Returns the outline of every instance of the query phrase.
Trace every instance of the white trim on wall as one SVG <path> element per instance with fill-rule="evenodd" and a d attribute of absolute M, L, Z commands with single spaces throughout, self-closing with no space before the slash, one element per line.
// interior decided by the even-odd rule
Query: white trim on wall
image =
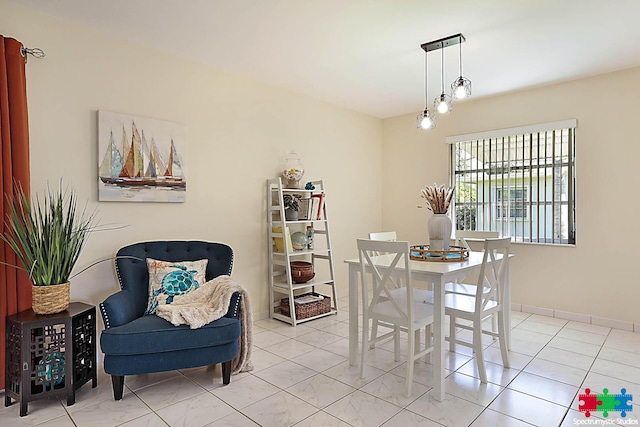
<path fill-rule="evenodd" d="M 445 139 L 445 143 L 450 144 L 474 140 L 503 137 L 506 136 L 540 132 L 557 129 L 573 128 L 577 127 L 577 119 L 570 119 L 566 120 L 536 124 L 522 126 L 481 132 L 458 135 L 448 136 Z"/>

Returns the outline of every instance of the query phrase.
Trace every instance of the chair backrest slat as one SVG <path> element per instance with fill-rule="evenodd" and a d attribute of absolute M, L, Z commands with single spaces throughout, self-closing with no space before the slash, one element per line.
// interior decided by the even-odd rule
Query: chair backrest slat
<path fill-rule="evenodd" d="M 476 290 L 476 311 L 483 311 L 491 300 L 499 304 L 503 304 L 503 296 L 508 271 L 509 253 L 511 238 L 489 238 L 484 241 L 484 254 L 483 261 L 478 279 Z"/>

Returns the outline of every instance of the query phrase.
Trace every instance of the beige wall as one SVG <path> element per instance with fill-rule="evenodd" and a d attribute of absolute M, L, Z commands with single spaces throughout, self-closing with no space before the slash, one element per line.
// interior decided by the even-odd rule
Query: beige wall
<path fill-rule="evenodd" d="M 640 323 L 638 307 L 640 292 L 635 266 L 639 263 L 637 246 L 640 236 L 637 214 L 640 204 L 637 197 L 640 180 L 637 165 L 640 154 L 637 131 L 640 96 L 640 67 L 576 81 L 489 98 L 473 100 L 455 104 L 453 114 L 439 118 L 436 130 L 418 131 L 415 126 L 415 113 L 383 121 L 383 228 L 397 230 L 401 239 L 427 243 L 427 221 L 432 213 L 415 207 L 420 203 L 419 192 L 423 185 L 448 182 L 448 146 L 443 142 L 446 136 L 574 118 L 578 120 L 576 136 L 577 188 L 577 243 L 574 248 L 516 244 L 512 250 L 516 254 L 512 267 L 513 302 L 631 322 Z"/>
<path fill-rule="evenodd" d="M 346 294 L 346 270 L 341 260 L 356 256 L 354 239 L 377 229 L 397 230 L 401 239 L 426 243 L 428 211 L 415 208 L 421 202 L 419 191 L 425 184 L 448 182 L 446 136 L 572 118 L 577 118 L 577 247 L 557 247 L 516 245 L 512 271 L 513 302 L 640 323 L 637 307 L 640 290 L 634 275 L 640 228 L 634 216 L 640 205 L 635 197 L 640 181 L 635 164 L 640 155 L 640 147 L 635 136 L 640 88 L 640 68 L 487 99 L 472 99 L 455 105 L 453 114 L 440 119 L 436 130 L 425 132 L 415 130 L 415 114 L 380 120 L 216 70 L 210 67 L 109 36 L 0 0 L 0 31 L 32 47 L 42 47 L 48 55 L 44 60 L 31 59 L 27 65 L 33 190 L 42 190 L 48 182 L 56 185 L 60 178 L 73 185 L 99 214 L 102 224 L 128 224 L 127 229 L 93 234 L 79 262 L 80 267 L 112 255 L 117 248 L 131 242 L 156 239 L 203 239 L 230 243 L 236 254 L 234 277 L 249 288 L 257 316 L 267 314 L 267 246 L 265 218 L 265 179 L 274 176 L 281 157 L 290 149 L 296 149 L 306 166 L 308 179 L 324 178 L 327 184 L 339 292 Z M 185 204 L 97 203 L 97 110 L 101 109 L 185 123 L 188 137 L 187 167 L 189 188 Z M 98 303 L 117 289 L 110 261 L 73 278 L 72 299 Z"/>
<path fill-rule="evenodd" d="M 268 312 L 267 240 L 266 225 L 266 179 L 275 177 L 280 160 L 292 148 L 299 153 L 307 171 L 304 179 L 324 179 L 327 190 L 338 287 L 341 294 L 347 293 L 346 269 L 342 261 L 355 253 L 355 238 L 377 228 L 381 222 L 381 120 L 280 89 L 228 74 L 205 65 L 122 40 L 0 0 L 0 32 L 23 41 L 26 46 L 43 48 L 47 55 L 43 60 L 30 59 L 27 68 L 30 131 L 32 190 L 41 191 L 50 183 L 55 186 L 61 178 L 77 190 L 81 199 L 88 199 L 90 209 L 96 208 L 102 224 L 127 224 L 127 229 L 96 233 L 91 236 L 77 267 L 83 267 L 96 260 L 112 256 L 119 247 L 135 241 L 162 239 L 198 239 L 226 242 L 234 248 L 235 258 L 233 277 L 249 289 L 256 316 L 265 316 Z M 105 110 L 183 123 L 187 129 L 187 202 L 182 204 L 97 202 L 97 110 Z M 111 262 L 105 262 L 72 279 L 72 299 L 96 304 L 118 289 Z"/>

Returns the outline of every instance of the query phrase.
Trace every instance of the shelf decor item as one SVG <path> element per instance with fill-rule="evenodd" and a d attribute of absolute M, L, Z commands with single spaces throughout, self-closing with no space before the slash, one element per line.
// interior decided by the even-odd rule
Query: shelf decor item
<path fill-rule="evenodd" d="M 432 211 L 434 215 L 430 219 L 428 223 L 429 241 L 430 241 L 429 248 L 436 251 L 447 251 L 449 248 L 452 229 L 452 224 L 450 218 L 446 215 L 454 193 L 454 187 L 447 187 L 434 184 L 426 187 L 421 190 L 421 197 L 425 199 L 427 208 Z"/>
<path fill-rule="evenodd" d="M 69 297 L 70 289 L 69 278 L 89 234 L 94 228 L 95 213 L 87 213 L 86 208 L 77 209 L 77 196 L 73 190 L 63 189 L 61 183 L 59 191 L 48 190 L 42 199 L 36 195 L 31 201 L 20 187 L 16 188 L 13 196 L 7 196 L 8 209 L 6 219 L 7 231 L 0 236 L 16 254 L 23 269 L 27 271 L 32 282 L 32 310 L 38 314 L 52 314 L 64 311 L 69 305 Z"/>
<path fill-rule="evenodd" d="M 302 250 L 307 249 L 308 239 L 306 234 L 302 232 L 296 232 L 291 235 L 291 237 L 292 245 L 294 250 L 300 251 Z"/>
<path fill-rule="evenodd" d="M 282 176 L 285 181 L 285 188 L 293 188 L 295 189 L 300 188 L 300 181 L 304 175 L 304 167 L 301 162 L 299 156 L 292 150 L 285 158 L 282 167 Z"/>
<path fill-rule="evenodd" d="M 298 296 L 294 298 L 295 313 L 297 319 L 304 319 L 324 314 L 331 311 L 331 299 L 330 297 L 311 292 Z M 291 316 L 291 310 L 289 302 L 289 298 L 282 298 L 280 306 L 282 315 L 289 317 Z"/>
<path fill-rule="evenodd" d="M 297 221 L 298 219 L 299 204 L 297 198 L 294 196 L 286 193 L 283 197 L 283 203 L 285 207 L 285 219 L 288 221 Z"/>
<path fill-rule="evenodd" d="M 292 280 L 296 283 L 305 283 L 312 279 L 315 275 L 312 263 L 304 261 L 293 261 L 290 263 L 291 269 Z"/>

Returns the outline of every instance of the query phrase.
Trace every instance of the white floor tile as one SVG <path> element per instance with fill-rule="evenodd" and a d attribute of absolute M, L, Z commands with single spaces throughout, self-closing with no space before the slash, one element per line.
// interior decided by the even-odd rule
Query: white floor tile
<path fill-rule="evenodd" d="M 288 361 L 256 373 L 255 376 L 264 380 L 282 389 L 287 388 L 316 374 L 316 372 L 304 366 Z"/>
<path fill-rule="evenodd" d="M 26 417 L 20 417 L 20 404 L 14 401 L 9 407 L 0 406 L 0 426 L 30 426 L 51 421 L 51 422 L 66 414 L 62 404 L 58 399 L 51 398 L 29 402 L 28 405 L 28 411 Z M 4 393 L 0 393 L 0 397 L 4 398 Z"/>
<path fill-rule="evenodd" d="M 332 378 L 324 375 L 315 375 L 312 377 L 302 381 L 285 390 L 292 394 L 310 404 L 320 409 L 324 408 L 356 390 L 356 389 L 350 386 Z"/>
<path fill-rule="evenodd" d="M 215 389 L 210 392 L 232 407 L 239 410 L 270 396 L 278 393 L 281 389 L 270 383 L 254 375 L 234 381 L 228 386 Z"/>
<path fill-rule="evenodd" d="M 308 417 L 319 410 L 315 407 L 288 393 L 282 391 L 276 394 L 247 407 L 242 412 L 249 418 L 261 426 L 266 427 L 279 427 L 292 425 Z"/>
<path fill-rule="evenodd" d="M 204 388 L 200 386 L 187 377 L 181 376 L 140 389 L 135 392 L 140 399 L 153 410 L 157 410 L 165 407 L 182 400 L 187 399 L 203 392 Z"/>
<path fill-rule="evenodd" d="M 524 371 L 533 374 L 575 386 L 580 386 L 588 371 L 542 359 L 536 358 L 525 367 Z"/>
<path fill-rule="evenodd" d="M 150 413 L 141 417 L 140 417 L 119 425 L 118 427 L 167 427 L 168 425 L 165 421 L 160 418 L 156 413 Z"/>
<path fill-rule="evenodd" d="M 322 411 L 320 411 L 307 418 L 295 424 L 295 427 L 315 427 L 319 426 L 326 427 L 350 427 L 350 425 L 339 419 Z"/>
<path fill-rule="evenodd" d="M 381 425 L 403 409 L 386 401 L 358 390 L 341 399 L 324 409 L 324 411 L 345 422 L 351 425 L 361 427 L 375 427 Z"/>
<path fill-rule="evenodd" d="M 304 366 L 316 372 L 321 372 L 346 361 L 347 361 L 347 358 L 322 349 L 316 349 L 316 350 L 303 354 L 292 359 L 293 362 Z"/>
<path fill-rule="evenodd" d="M 412 391 L 409 397 L 405 397 L 406 389 L 406 374 L 402 376 L 387 373 L 362 387 L 360 390 L 373 395 L 397 406 L 404 407 L 411 403 L 420 396 L 427 392 L 431 387 L 412 381 Z M 406 372 L 406 368 L 403 370 Z"/>
<path fill-rule="evenodd" d="M 525 372 L 521 372 L 508 386 L 508 388 L 514 390 L 567 407 L 570 407 L 573 400 L 578 393 L 578 387 L 556 381 L 543 377 Z"/>
<path fill-rule="evenodd" d="M 559 425 L 568 409 L 568 408 L 525 394 L 509 389 L 505 389 L 488 408 L 501 413 L 524 421 L 537 426 L 554 426 Z"/>
<path fill-rule="evenodd" d="M 486 409 L 471 425 L 471 427 L 485 427 L 489 426 L 494 427 L 531 427 L 531 424 L 525 422 L 515 418 L 511 417 L 490 409 Z"/>
<path fill-rule="evenodd" d="M 478 378 L 474 378 L 460 373 L 453 373 L 445 380 L 445 392 L 482 406 L 487 406 L 501 393 L 504 388 L 490 382 L 483 384 Z"/>
<path fill-rule="evenodd" d="M 540 351 L 536 357 L 536 358 L 551 361 L 584 370 L 589 370 L 596 357 L 583 355 L 569 351 L 546 346 Z"/>
<path fill-rule="evenodd" d="M 579 396 L 587 388 L 598 395 L 606 388 L 610 394 L 619 394 L 623 388 L 634 396 L 640 395 L 640 334 L 606 327 L 529 313 L 512 312 L 513 340 L 510 356 L 511 369 L 504 369 L 497 342 L 484 350 L 489 379 L 489 384 L 480 384 L 477 373 L 477 365 L 470 349 L 458 345 L 457 352 L 445 352 L 446 396 L 444 403 L 432 399 L 433 365 L 422 361 L 415 362 L 413 392 L 410 398 L 404 398 L 404 380 L 406 372 L 406 355 L 394 362 L 392 342 L 384 343 L 369 353 L 364 379 L 359 379 L 359 367 L 348 364 L 348 313 L 342 310 L 339 315 L 316 320 L 293 327 L 280 321 L 265 318 L 254 323 L 253 371 L 232 376 L 231 384 L 222 387 L 220 366 L 125 377 L 124 399 L 117 402 L 113 399 L 110 377 L 100 368 L 97 389 L 85 384 L 76 393 L 76 404 L 68 408 L 56 398 L 29 402 L 29 415 L 19 418 L 17 402 L 7 408 L 0 407 L 0 425 L 57 427 L 86 426 L 163 427 L 178 425 L 218 427 L 295 425 L 299 427 L 377 425 L 405 427 L 464 426 L 574 426 L 587 418 L 579 409 Z M 592 420 L 604 420 L 603 412 L 592 413 Z M 606 421 L 617 419 L 621 414 L 613 411 Z M 635 421 L 640 414 L 632 412 L 625 418 Z M 348 298 L 338 300 L 343 307 L 348 307 Z M 406 341 L 403 337 L 401 347 L 405 353 Z"/>
<path fill-rule="evenodd" d="M 119 401 L 111 400 L 107 400 L 91 406 L 70 413 L 72 419 L 76 426 L 81 427 L 103 427 L 101 426 L 110 427 L 124 423 L 151 413 L 152 411 L 145 403 L 134 394 L 130 394 Z"/>
<path fill-rule="evenodd" d="M 483 406 L 470 402 L 456 396 L 446 393 L 444 401 L 438 401 L 433 398 L 430 391 L 425 394 L 409 405 L 406 409 L 445 426 L 457 427 L 468 426 L 484 410 Z"/>
<path fill-rule="evenodd" d="M 442 425 L 419 415 L 413 412 L 407 410 L 403 410 L 382 425 L 385 427 L 441 427 Z"/>
<path fill-rule="evenodd" d="M 208 392 L 204 392 L 197 395 L 168 406 L 157 411 L 157 413 L 170 427 L 201 427 L 235 412 L 234 409 L 215 396 Z"/>

